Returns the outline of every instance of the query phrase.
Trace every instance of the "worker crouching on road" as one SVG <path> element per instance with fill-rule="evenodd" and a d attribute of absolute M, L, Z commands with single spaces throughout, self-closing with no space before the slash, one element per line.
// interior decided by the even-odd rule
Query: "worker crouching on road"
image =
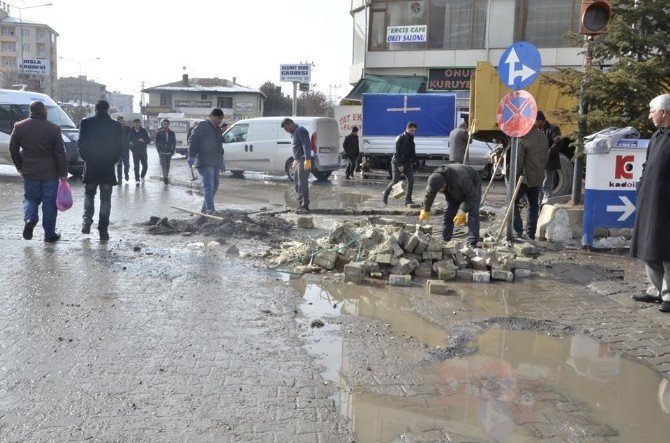
<path fill-rule="evenodd" d="M 472 167 L 458 164 L 449 164 L 439 168 L 429 176 L 422 210 L 420 214 L 420 221 L 428 221 L 431 207 L 438 192 L 444 193 L 447 203 L 444 215 L 444 221 L 442 238 L 446 241 L 451 240 L 454 227 L 465 224 L 467 213 L 468 233 L 467 245 L 475 248 L 479 240 L 480 221 L 479 214 L 481 199 L 481 177 Z M 462 210 L 458 211 L 461 204 L 463 204 Z"/>

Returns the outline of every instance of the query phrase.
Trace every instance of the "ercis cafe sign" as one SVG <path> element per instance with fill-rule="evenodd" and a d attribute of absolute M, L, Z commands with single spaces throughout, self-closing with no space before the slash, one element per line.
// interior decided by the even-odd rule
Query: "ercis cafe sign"
<path fill-rule="evenodd" d="M 386 43 L 425 43 L 427 36 L 427 25 L 412 25 L 408 26 L 387 26 L 387 32 Z"/>

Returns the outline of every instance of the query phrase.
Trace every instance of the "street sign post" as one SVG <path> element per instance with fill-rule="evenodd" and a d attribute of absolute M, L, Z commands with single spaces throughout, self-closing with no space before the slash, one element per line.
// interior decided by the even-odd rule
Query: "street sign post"
<path fill-rule="evenodd" d="M 499 75 L 503 84 L 511 89 L 522 89 L 533 83 L 539 75 L 541 68 L 541 57 L 539 52 L 536 47 L 529 43 L 525 42 L 517 42 L 507 48 L 502 55 L 499 64 L 498 69 Z"/>
<path fill-rule="evenodd" d="M 299 64 L 284 64 L 280 65 L 280 82 L 293 82 L 293 88 L 292 115 L 297 116 L 297 90 L 299 84 L 309 84 L 311 80 L 311 63 L 301 63 Z"/>
<path fill-rule="evenodd" d="M 537 105 L 532 95 L 526 91 L 520 90 L 510 92 L 503 97 L 498 106 L 496 115 L 498 125 L 505 134 L 511 137 L 510 169 L 508 179 L 507 200 L 508 206 L 513 198 L 518 168 L 517 163 L 519 137 L 526 135 L 533 127 L 537 113 Z M 513 217 L 509 218 L 507 230 L 507 238 L 511 241 L 513 234 Z"/>

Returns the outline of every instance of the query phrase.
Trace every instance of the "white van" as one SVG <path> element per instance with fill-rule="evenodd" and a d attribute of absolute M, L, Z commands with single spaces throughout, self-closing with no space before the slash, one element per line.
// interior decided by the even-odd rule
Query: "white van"
<path fill-rule="evenodd" d="M 275 173 L 285 173 L 291 177 L 290 171 L 293 161 L 291 137 L 280 125 L 284 117 L 261 117 L 238 121 L 223 134 L 226 166 L 235 176 L 242 176 L 243 171 L 255 171 Z M 318 180 L 326 180 L 332 172 L 340 168 L 338 124 L 335 119 L 326 117 L 290 117 L 296 124 L 305 127 L 309 133 L 314 150 L 312 173 Z"/>
<path fill-rule="evenodd" d="M 82 176 L 84 163 L 79 154 L 77 143 L 79 136 L 79 131 L 70 118 L 48 95 L 34 92 L 0 89 L 0 159 L 3 163 L 12 164 L 9 148 L 10 135 L 15 123 L 29 117 L 29 104 L 34 101 L 40 101 L 45 104 L 47 111 L 47 119 L 61 128 L 68 166 L 68 172 L 77 177 Z"/>

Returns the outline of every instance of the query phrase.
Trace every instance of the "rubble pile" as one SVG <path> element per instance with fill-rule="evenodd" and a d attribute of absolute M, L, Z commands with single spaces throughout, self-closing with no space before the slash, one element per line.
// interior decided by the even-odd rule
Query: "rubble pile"
<path fill-rule="evenodd" d="M 292 223 L 280 217 L 276 217 L 272 214 L 260 214 L 252 218 L 245 212 L 229 210 L 215 212 L 213 215 L 223 220 L 219 220 L 203 217 L 193 217 L 189 219 L 171 219 L 152 216 L 144 225 L 149 233 L 156 235 L 188 235 L 197 234 L 215 238 L 221 243 L 225 243 L 229 238 L 260 239 L 278 242 L 285 239 L 294 227 Z"/>
<path fill-rule="evenodd" d="M 460 280 L 485 283 L 496 280 L 509 282 L 530 276 L 536 262 L 533 258 L 540 254 L 536 247 L 528 243 L 509 245 L 486 239 L 479 248 L 471 248 L 465 245 L 465 241 L 453 240 L 446 243 L 433 236 L 433 228 L 429 225 L 409 225 L 394 219 L 370 217 L 366 220 L 337 224 L 327 237 L 318 238 L 312 245 L 296 241 L 282 244 L 282 250 L 270 253 L 269 260 L 274 267 L 291 266 L 298 272 L 342 271 L 344 281 L 358 283 L 367 278 L 380 279 L 388 277 L 389 285 L 409 286 L 412 282 L 412 277 L 436 278 L 441 281 Z"/>

